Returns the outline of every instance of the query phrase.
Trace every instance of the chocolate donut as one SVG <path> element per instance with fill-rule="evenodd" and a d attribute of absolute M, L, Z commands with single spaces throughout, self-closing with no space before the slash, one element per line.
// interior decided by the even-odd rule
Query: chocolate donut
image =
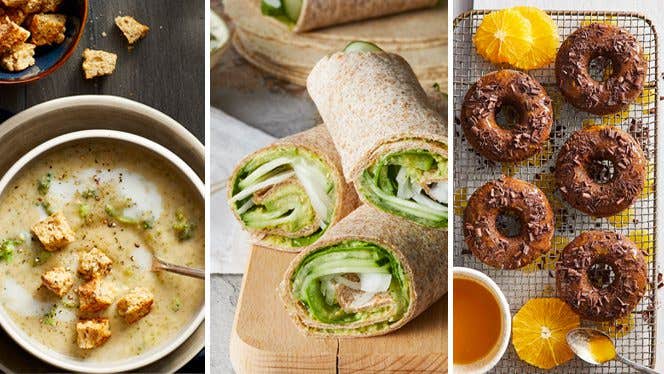
<path fill-rule="evenodd" d="M 616 26 L 598 23 L 594 23 L 580 28 L 571 34 L 562 44 L 557 54 L 555 65 L 556 79 L 561 92 L 570 103 L 579 109 L 593 114 L 602 115 L 618 112 L 624 109 L 639 96 L 643 88 L 646 69 L 646 64 L 641 47 L 636 38 L 628 32 Z M 592 60 L 599 57 L 610 60 L 612 65 L 612 73 L 605 81 L 598 81 L 592 78 L 589 72 L 589 65 Z"/>
<path fill-rule="evenodd" d="M 536 80 L 526 73 L 512 70 L 500 70 L 486 75 L 479 79 L 466 93 L 461 111 L 461 124 L 465 135 L 470 144 L 478 153 L 492 161 L 505 162 L 514 162 L 524 160 L 539 152 L 542 148 L 542 144 L 548 140 L 553 122 L 553 112 L 550 99 L 545 90 Z M 516 113 L 516 123 L 508 128 L 502 126 L 496 122 L 496 114 L 505 106 L 512 107 Z"/>
<path fill-rule="evenodd" d="M 597 321 L 608 321 L 617 319 L 625 316 L 635 309 L 645 292 L 648 280 L 646 258 L 644 254 L 637 248 L 635 244 L 620 234 L 607 231 L 587 231 L 577 237 L 565 247 L 556 266 L 556 283 L 558 296 L 568 303 L 582 318 Z M 614 273 L 614 278 L 612 282 L 604 287 L 593 284 L 590 273 L 592 266 L 598 264 L 609 265 Z"/>
<path fill-rule="evenodd" d="M 604 217 L 613 215 L 629 207 L 639 196 L 644 186 L 647 166 L 647 162 L 639 143 L 627 133 L 617 128 L 609 126 L 593 126 L 574 133 L 566 142 L 561 149 L 557 157 L 555 171 L 556 184 L 563 198 L 576 209 L 595 217 Z M 613 175 L 603 180 L 598 181 L 597 169 L 606 169 L 597 163 L 601 161 L 610 161 L 613 166 Z"/>
<path fill-rule="evenodd" d="M 472 253 L 483 262 L 497 268 L 515 269 L 522 267 L 530 263 L 541 255 L 549 251 L 554 231 L 554 216 L 547 198 L 543 192 L 534 185 L 514 178 L 504 177 L 487 183 L 475 191 L 469 200 L 464 215 L 464 231 L 465 241 Z M 515 216 L 520 225 L 520 229 L 513 235 L 506 235 L 498 227 L 500 218 L 506 214 Z"/>

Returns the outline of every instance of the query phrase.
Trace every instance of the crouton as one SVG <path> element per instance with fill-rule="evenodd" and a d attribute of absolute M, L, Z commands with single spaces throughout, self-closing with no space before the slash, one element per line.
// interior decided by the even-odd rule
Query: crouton
<path fill-rule="evenodd" d="M 35 44 L 23 43 L 17 47 L 0 59 L 0 64 L 5 70 L 13 72 L 23 71 L 24 70 L 35 64 L 34 54 L 35 52 Z"/>
<path fill-rule="evenodd" d="M 45 13 L 50 12 L 56 12 L 60 6 L 62 4 L 63 0 L 40 0 L 40 4 L 41 2 L 40 11 Z"/>
<path fill-rule="evenodd" d="M 66 220 L 65 216 L 61 212 L 57 212 L 34 225 L 31 230 L 35 234 L 46 250 L 51 252 L 59 250 L 63 248 L 75 240 L 75 235 Z"/>
<path fill-rule="evenodd" d="M 56 267 L 41 275 L 42 284 L 47 288 L 60 297 L 61 297 L 68 293 L 74 284 L 74 275 L 63 267 Z"/>
<path fill-rule="evenodd" d="M 65 40 L 66 20 L 66 16 L 59 14 L 37 14 L 32 16 L 28 23 L 28 28 L 32 35 L 31 42 L 38 46 L 57 44 L 61 44 Z"/>
<path fill-rule="evenodd" d="M 78 287 L 79 303 L 79 311 L 84 314 L 97 313 L 107 308 L 112 304 L 113 300 L 110 294 L 103 286 L 99 279 L 94 279 Z"/>
<path fill-rule="evenodd" d="M 27 16 L 23 10 L 19 8 L 0 8 L 0 18 L 6 17 L 17 25 L 21 25 L 25 20 Z"/>
<path fill-rule="evenodd" d="M 34 13 L 45 12 L 55 12 L 59 7 L 63 0 L 23 0 L 24 4 L 22 7 L 23 11 L 30 14 Z"/>
<path fill-rule="evenodd" d="M 124 16 L 115 18 L 115 23 L 122 32 L 127 39 L 129 44 L 133 44 L 140 39 L 146 36 L 150 28 L 147 26 L 142 24 L 132 17 L 130 16 Z"/>
<path fill-rule="evenodd" d="M 82 67 L 84 71 L 85 79 L 90 79 L 101 76 L 110 75 L 114 72 L 117 60 L 117 55 L 109 52 L 98 50 L 85 49 L 83 55 L 84 60 L 82 64 Z"/>
<path fill-rule="evenodd" d="M 107 318 L 97 318 L 93 319 L 82 319 L 76 324 L 77 338 L 77 342 L 80 349 L 92 349 L 102 345 L 111 337 L 110 323 Z"/>
<path fill-rule="evenodd" d="M 100 250 L 95 247 L 91 250 L 81 255 L 79 259 L 79 266 L 78 271 L 84 279 L 90 280 L 96 278 L 102 277 L 109 273 L 114 262 Z"/>
<path fill-rule="evenodd" d="M 138 287 L 133 289 L 119 300 L 117 304 L 117 311 L 119 315 L 124 317 L 125 321 L 130 324 L 134 323 L 145 316 L 150 313 L 154 299 L 153 294 L 145 288 Z"/>
<path fill-rule="evenodd" d="M 1 18 L 0 19 L 0 55 L 3 55 L 27 40 L 30 36 L 30 32 L 13 22 L 6 16 Z"/>
<path fill-rule="evenodd" d="M 0 0 L 0 1 L 4 6 L 12 8 L 22 7 L 23 5 L 27 3 L 28 0 Z"/>

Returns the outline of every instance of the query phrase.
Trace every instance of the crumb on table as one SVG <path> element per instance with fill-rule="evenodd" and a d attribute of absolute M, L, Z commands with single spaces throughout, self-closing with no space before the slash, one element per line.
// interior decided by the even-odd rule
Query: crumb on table
<path fill-rule="evenodd" d="M 82 66 L 85 75 L 85 79 L 90 79 L 101 76 L 110 75 L 114 72 L 117 60 L 117 56 L 116 54 L 100 50 L 85 49 L 83 53 L 83 61 Z"/>
<path fill-rule="evenodd" d="M 134 18 L 130 16 L 119 16 L 115 18 L 115 22 L 117 26 L 122 32 L 128 40 L 129 44 L 133 44 L 140 39 L 145 37 L 150 29 L 148 26 L 144 25 L 139 22 Z"/>

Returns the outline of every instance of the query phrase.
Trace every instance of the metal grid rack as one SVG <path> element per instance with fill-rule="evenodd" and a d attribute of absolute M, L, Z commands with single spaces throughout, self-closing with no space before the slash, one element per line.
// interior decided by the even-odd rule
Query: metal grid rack
<path fill-rule="evenodd" d="M 598 326 L 614 337 L 619 352 L 640 363 L 653 367 L 655 362 L 655 292 L 657 285 L 655 250 L 656 208 L 655 201 L 656 130 L 658 97 L 657 88 L 657 44 L 655 31 L 650 21 L 638 14 L 615 12 L 582 12 L 556 11 L 548 12 L 558 26 L 561 41 L 582 25 L 591 22 L 609 22 L 625 29 L 637 37 L 648 59 L 646 85 L 643 96 L 648 98 L 630 106 L 628 111 L 614 116 L 596 116 L 582 112 L 565 103 L 556 86 L 553 65 L 528 72 L 543 85 L 553 100 L 555 122 L 550 141 L 539 154 L 528 160 L 514 165 L 492 163 L 477 154 L 467 142 L 460 127 L 458 118 L 465 93 L 482 75 L 501 68 L 486 61 L 476 53 L 472 38 L 487 11 L 470 11 L 455 19 L 453 34 L 454 57 L 453 86 L 455 118 L 454 135 L 454 264 L 480 270 L 496 281 L 505 294 L 514 315 L 530 298 L 555 296 L 555 262 L 558 254 L 569 241 L 584 231 L 594 229 L 612 230 L 627 235 L 638 245 L 651 253 L 648 269 L 650 282 L 648 290 L 642 301 L 628 319 Z M 593 122 L 617 126 L 631 133 L 641 144 L 651 164 L 644 194 L 627 212 L 609 219 L 594 219 L 570 207 L 555 191 L 555 184 L 552 172 L 558 150 L 573 132 Z M 463 210 L 468 199 L 475 189 L 502 175 L 509 175 L 536 184 L 547 194 L 554 210 L 557 224 L 552 250 L 533 264 L 519 270 L 498 270 L 483 264 L 470 253 L 464 241 L 462 228 Z M 599 367 L 590 366 L 578 358 L 556 368 L 553 372 L 613 373 L 627 371 L 626 367 L 616 363 Z M 493 371 L 497 373 L 523 373 L 540 371 L 520 360 L 511 343 L 506 354 Z"/>

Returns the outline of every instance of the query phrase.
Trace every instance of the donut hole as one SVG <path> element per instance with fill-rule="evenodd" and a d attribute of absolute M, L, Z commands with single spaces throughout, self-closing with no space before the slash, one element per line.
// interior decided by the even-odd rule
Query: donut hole
<path fill-rule="evenodd" d="M 590 163 L 586 165 L 586 170 L 590 178 L 597 183 L 602 184 L 609 183 L 614 179 L 615 175 L 615 170 L 613 161 L 609 159 L 598 158 L 590 161 Z"/>
<path fill-rule="evenodd" d="M 521 234 L 524 224 L 520 213 L 513 209 L 508 208 L 501 211 L 496 217 L 495 227 L 499 233 L 506 237 L 510 238 L 519 236 Z"/>
<path fill-rule="evenodd" d="M 614 65 L 612 59 L 602 55 L 600 55 L 593 58 L 589 61 L 588 70 L 590 77 L 594 80 L 598 82 L 603 82 L 613 75 L 614 71 Z"/>
<path fill-rule="evenodd" d="M 506 100 L 496 106 L 495 113 L 495 121 L 497 125 L 501 128 L 508 130 L 515 128 L 517 124 L 521 122 L 521 109 L 519 105 L 514 101 Z"/>
<path fill-rule="evenodd" d="M 588 278 L 593 287 L 597 289 L 605 289 L 609 287 L 614 282 L 615 278 L 615 273 L 613 269 L 609 264 L 599 262 L 592 265 L 588 270 Z"/>

